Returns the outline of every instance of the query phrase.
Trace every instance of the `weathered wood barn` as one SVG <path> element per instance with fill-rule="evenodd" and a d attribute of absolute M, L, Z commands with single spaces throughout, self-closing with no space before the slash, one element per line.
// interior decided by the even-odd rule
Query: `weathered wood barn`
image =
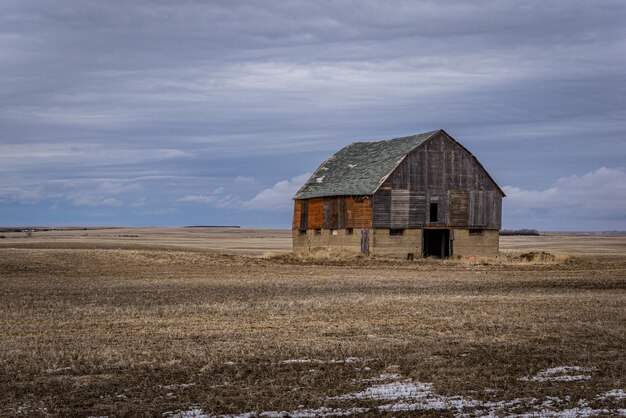
<path fill-rule="evenodd" d="M 294 196 L 293 248 L 296 253 L 306 253 L 320 249 L 343 250 L 408 258 L 428 256 L 442 257 L 457 256 L 494 256 L 498 254 L 503 192 L 477 159 L 465 148 L 442 129 L 413 136 L 374 142 L 356 142 L 345 147 L 324 162 Z"/>

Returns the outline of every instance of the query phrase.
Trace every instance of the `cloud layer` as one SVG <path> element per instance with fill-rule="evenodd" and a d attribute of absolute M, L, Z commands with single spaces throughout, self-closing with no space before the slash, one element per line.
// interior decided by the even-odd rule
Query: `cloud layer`
<path fill-rule="evenodd" d="M 525 218 L 527 225 L 531 224 L 545 230 L 566 229 L 567 225 L 574 222 L 583 225 L 583 229 L 595 229 L 604 224 L 607 229 L 626 230 L 626 172 L 623 168 L 611 169 L 603 167 L 592 172 L 579 176 L 574 175 L 558 179 L 552 186 L 544 190 L 525 190 L 518 187 L 508 186 L 502 187 L 507 196 L 504 202 L 504 215 L 510 219 L 516 219 L 521 226 Z"/>
<path fill-rule="evenodd" d="M 499 183 L 513 185 L 523 191 L 547 191 L 555 179 L 596 173 L 600 167 L 622 167 L 626 157 L 626 74 L 626 26 L 626 5 L 620 0 L 600 0 L 592 4 L 537 0 L 464 2 L 347 0 L 331 2 L 288 1 L 270 2 L 211 2 L 188 0 L 172 3 L 141 0 L 130 3 L 116 0 L 106 2 L 7 0 L 0 4 L 0 169 L 0 218 L 7 223 L 102 223 L 92 213 L 107 213 L 107 222 L 129 224 L 235 223 L 249 225 L 289 225 L 288 208 L 282 196 L 295 187 L 294 177 L 313 170 L 330 154 L 352 141 L 387 138 L 444 128 L 477 155 Z M 101 188 L 106 183 L 134 187 L 119 193 Z M 567 229 L 583 227 L 588 215 L 581 213 Z M 517 209 L 504 222 L 525 223 Z"/>

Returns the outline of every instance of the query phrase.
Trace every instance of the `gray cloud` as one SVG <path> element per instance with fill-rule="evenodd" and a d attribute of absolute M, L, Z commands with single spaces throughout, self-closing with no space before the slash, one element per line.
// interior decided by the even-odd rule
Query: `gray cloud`
<path fill-rule="evenodd" d="M 243 210 L 237 215 L 252 222 L 279 222 L 254 217 L 243 203 L 256 199 L 258 209 L 275 205 L 265 198 L 281 179 L 291 179 L 304 171 L 312 171 L 326 156 L 351 141 L 389 138 L 443 127 L 476 154 L 500 183 L 514 185 L 522 190 L 547 190 L 555 178 L 584 175 L 601 167 L 620 167 L 625 159 L 626 59 L 626 7 L 621 0 L 602 0 L 591 4 L 560 1 L 423 1 L 234 2 L 162 1 L 108 2 L 9 0 L 0 3 L 0 127 L 0 197 L 4 202 L 36 204 L 61 199 L 69 202 L 92 201 L 97 205 L 116 202 L 118 208 L 136 207 L 142 198 L 146 213 L 167 215 L 181 224 L 191 215 L 181 213 L 185 196 L 211 197 L 218 186 L 227 189 L 211 203 L 223 202 L 206 217 L 231 220 L 233 206 Z M 119 195 L 53 186 L 47 181 L 79 181 L 97 183 L 103 179 L 120 183 L 131 181 L 142 189 Z"/>
<path fill-rule="evenodd" d="M 602 224 L 606 225 L 606 229 L 626 230 L 626 171 L 622 168 L 612 169 L 603 167 L 580 176 L 574 175 L 558 179 L 551 187 L 543 190 L 526 190 L 512 186 L 504 186 L 503 189 L 507 195 L 504 204 L 505 215 L 511 218 L 522 219 L 532 219 L 536 222 L 544 218 L 542 228 L 547 229 L 562 228 L 574 219 L 579 224 L 584 223 L 587 229 L 593 229 L 594 225 Z M 552 228 L 550 228 L 550 222 L 555 222 Z"/>

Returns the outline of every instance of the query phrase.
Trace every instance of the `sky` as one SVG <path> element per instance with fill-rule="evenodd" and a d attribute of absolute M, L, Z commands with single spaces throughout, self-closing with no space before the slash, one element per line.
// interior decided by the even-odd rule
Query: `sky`
<path fill-rule="evenodd" d="M 379 140 L 443 129 L 476 155 L 507 195 L 503 205 L 503 227 L 548 230 L 626 230 L 626 3 L 622 0 L 572 1 L 518 0 L 428 1 L 321 0 L 317 1 L 167 1 L 3 0 L 0 4 L 0 225 L 110 225 L 133 226 L 227 225 L 266 227 L 290 227 L 293 195 L 323 160 L 353 141 Z"/>

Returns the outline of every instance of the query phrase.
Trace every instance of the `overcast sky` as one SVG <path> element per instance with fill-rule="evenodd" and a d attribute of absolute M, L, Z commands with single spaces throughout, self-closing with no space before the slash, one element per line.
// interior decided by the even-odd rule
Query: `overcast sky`
<path fill-rule="evenodd" d="M 291 223 L 292 195 L 325 158 L 350 142 L 392 138 L 443 128 L 473 152 L 505 191 L 503 227 L 551 230 L 626 230 L 626 1 L 367 1 L 167 1 L 3 0 L 0 4 L 0 225 L 190 225 L 231 224 L 247 226 L 288 227 Z"/>

